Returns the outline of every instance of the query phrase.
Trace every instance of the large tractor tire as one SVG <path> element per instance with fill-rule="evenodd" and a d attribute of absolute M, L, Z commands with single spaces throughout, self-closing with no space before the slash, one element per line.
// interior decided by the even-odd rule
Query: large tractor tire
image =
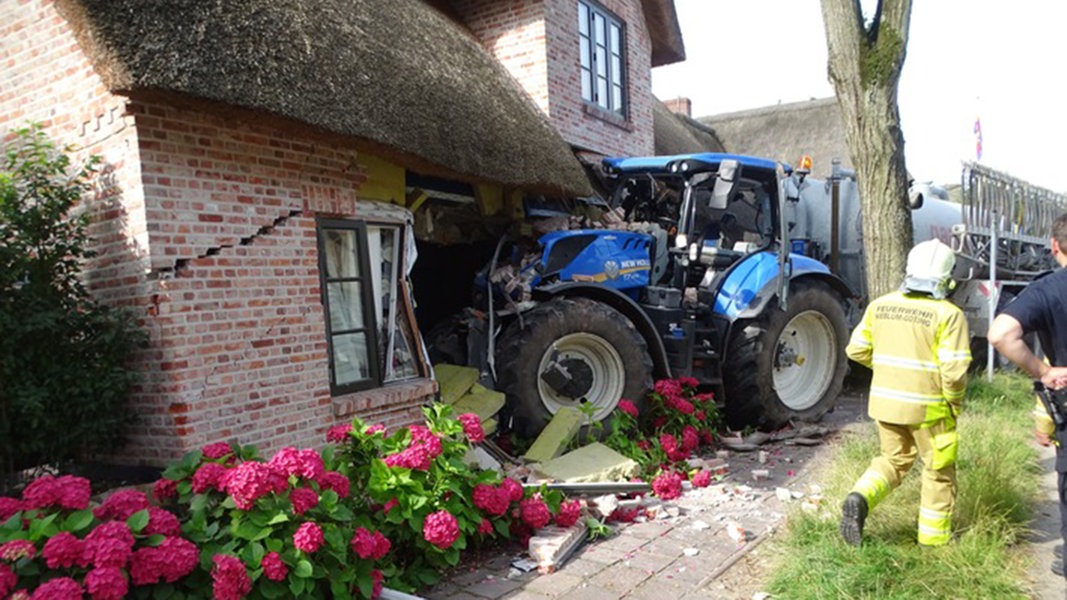
<path fill-rule="evenodd" d="M 725 414 L 728 425 L 734 429 L 753 426 L 766 430 L 777 429 L 791 420 L 816 421 L 832 408 L 841 390 L 847 367 L 847 359 L 844 351 L 848 337 L 848 328 L 841 300 L 828 286 L 818 282 L 799 282 L 791 287 L 787 311 L 783 312 L 776 303 L 771 303 L 760 317 L 745 324 L 732 334 L 724 367 Z"/>
<path fill-rule="evenodd" d="M 557 411 L 564 407 L 592 406 L 594 420 L 602 421 L 608 417 L 622 398 L 629 399 L 640 407 L 646 392 L 651 388 L 653 367 L 646 343 L 629 319 L 616 310 L 602 303 L 582 298 L 555 298 L 529 311 L 509 326 L 498 347 L 496 366 L 499 389 L 505 391 L 513 418 L 511 428 L 522 437 L 532 438 L 539 434 Z"/>

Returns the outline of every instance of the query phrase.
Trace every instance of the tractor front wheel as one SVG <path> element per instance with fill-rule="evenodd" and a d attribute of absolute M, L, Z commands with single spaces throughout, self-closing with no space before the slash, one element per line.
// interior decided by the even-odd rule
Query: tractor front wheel
<path fill-rule="evenodd" d="M 504 334 L 496 355 L 499 388 L 505 391 L 513 416 L 512 429 L 526 438 L 536 437 L 561 407 L 584 407 L 595 421 L 604 421 L 617 406 L 620 399 L 629 399 L 639 406 L 652 384 L 652 362 L 645 342 L 632 323 L 621 313 L 603 303 L 581 298 L 555 298 L 525 313 L 521 320 L 515 320 Z"/>

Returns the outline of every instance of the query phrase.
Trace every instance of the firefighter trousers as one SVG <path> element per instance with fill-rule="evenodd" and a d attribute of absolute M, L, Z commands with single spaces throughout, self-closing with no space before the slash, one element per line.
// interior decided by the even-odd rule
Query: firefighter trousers
<path fill-rule="evenodd" d="M 921 503 L 918 519 L 918 543 L 933 546 L 947 544 L 951 539 L 951 522 L 957 488 L 955 467 L 958 450 L 958 438 L 955 419 L 949 417 L 916 425 L 902 425 L 877 421 L 881 451 L 851 489 L 866 499 L 869 511 L 899 485 L 918 457 L 922 459 Z"/>

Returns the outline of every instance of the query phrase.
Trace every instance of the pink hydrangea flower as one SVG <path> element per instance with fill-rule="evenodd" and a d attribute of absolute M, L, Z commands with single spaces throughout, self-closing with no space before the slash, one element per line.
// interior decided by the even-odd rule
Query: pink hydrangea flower
<path fill-rule="evenodd" d="M 294 534 L 293 539 L 294 545 L 298 550 L 308 553 L 314 553 L 320 548 L 324 541 L 323 533 L 319 525 L 313 522 L 306 522 L 301 525 Z"/>
<path fill-rule="evenodd" d="M 576 499 L 569 499 L 562 502 L 558 513 L 555 517 L 555 523 L 560 527 L 566 528 L 574 525 L 579 519 L 581 515 L 581 503 Z"/>
<path fill-rule="evenodd" d="M 424 522 L 423 531 L 423 536 L 426 541 L 435 546 L 442 549 L 447 549 L 457 540 L 460 534 L 458 523 L 455 517 L 446 510 L 440 510 L 427 516 Z"/>
<path fill-rule="evenodd" d="M 97 526 L 85 539 L 85 548 L 86 556 L 90 558 L 92 564 L 97 567 L 125 567 L 130 558 L 135 541 L 133 535 L 125 521 L 110 521 Z"/>
<path fill-rule="evenodd" d="M 81 600 L 84 595 L 84 591 L 79 583 L 75 580 L 69 577 L 62 577 L 49 580 L 38 587 L 31 596 L 31 600 Z"/>
<path fill-rule="evenodd" d="M 683 428 L 682 435 L 682 449 L 688 452 L 696 450 L 700 444 L 700 440 L 698 432 L 694 426 L 687 425 Z"/>
<path fill-rule="evenodd" d="M 384 513 L 387 515 L 391 510 L 399 505 L 399 501 L 394 497 L 389 500 L 382 508 Z"/>
<path fill-rule="evenodd" d="M 486 484 L 479 484 L 474 487 L 472 494 L 472 498 L 474 506 L 492 516 L 500 516 L 506 513 L 510 504 L 510 492 L 502 487 L 496 487 Z"/>
<path fill-rule="evenodd" d="M 264 576 L 270 581 L 280 582 L 286 579 L 288 572 L 288 567 L 283 561 L 280 555 L 276 552 L 269 552 L 262 557 L 261 564 Z"/>
<path fill-rule="evenodd" d="M 372 593 L 371 595 L 372 599 L 380 597 L 383 587 L 383 581 L 384 577 L 382 572 L 377 569 L 371 570 L 372 586 Z"/>
<path fill-rule="evenodd" d="M 181 525 L 177 517 L 172 513 L 164 509 L 153 506 L 148 508 L 149 521 L 145 528 L 143 533 L 147 535 L 161 534 L 167 536 L 176 536 L 181 534 Z"/>
<path fill-rule="evenodd" d="M 244 462 L 229 470 L 224 481 L 225 490 L 234 500 L 237 507 L 242 510 L 250 510 L 257 499 L 277 490 L 277 483 L 274 478 L 279 474 L 266 464 L 252 461 Z"/>
<path fill-rule="evenodd" d="M 164 561 L 157 548 L 153 547 L 141 547 L 132 553 L 129 564 L 129 572 L 131 580 L 134 586 L 144 586 L 157 583 L 161 580 Z"/>
<path fill-rule="evenodd" d="M 201 449 L 203 457 L 209 459 L 214 460 L 226 457 L 227 456 L 233 454 L 233 447 L 227 442 L 218 442 L 204 445 Z"/>
<path fill-rule="evenodd" d="M 698 380 L 694 378 L 690 377 L 679 377 L 677 380 L 680 385 L 691 389 L 695 389 L 699 384 Z"/>
<path fill-rule="evenodd" d="M 19 559 L 24 557 L 32 559 L 36 554 L 36 548 L 33 542 L 26 540 L 12 540 L 0 545 L 0 559 L 10 562 L 14 562 Z"/>
<path fill-rule="evenodd" d="M 510 501 L 515 502 L 521 501 L 524 496 L 524 490 L 521 484 L 511 478 L 505 478 L 500 485 L 501 488 L 507 490 Z"/>
<path fill-rule="evenodd" d="M 318 452 L 312 449 L 299 450 L 293 447 L 285 447 L 272 457 L 267 464 L 278 471 L 289 476 L 301 477 L 308 480 L 317 481 L 325 471 L 324 462 Z"/>
<path fill-rule="evenodd" d="M 350 438 L 350 434 L 353 430 L 352 425 L 350 424 L 342 424 L 331 427 L 327 430 L 326 437 L 328 443 L 345 443 Z"/>
<path fill-rule="evenodd" d="M 391 543 L 379 530 L 373 533 L 362 527 L 358 527 L 351 541 L 352 550 L 363 559 L 368 560 L 378 560 L 384 557 L 389 551 L 391 547 Z"/>
<path fill-rule="evenodd" d="M 167 538 L 156 548 L 158 561 L 158 574 L 166 583 L 173 583 L 192 573 L 199 563 L 199 549 L 195 544 L 181 537 L 172 536 Z"/>
<path fill-rule="evenodd" d="M 68 475 L 57 478 L 46 474 L 32 482 L 22 491 L 23 508 L 36 509 L 44 508 L 54 505 L 71 510 L 82 510 L 88 507 L 91 494 L 90 483 L 87 479 Z"/>
<path fill-rule="evenodd" d="M 296 515 L 301 515 L 318 505 L 319 501 L 318 493 L 315 490 L 305 487 L 297 488 L 290 491 L 289 498 L 293 506 L 293 510 Z"/>
<path fill-rule="evenodd" d="M 142 492 L 130 489 L 115 492 L 108 496 L 100 506 L 96 507 L 93 511 L 94 516 L 101 520 L 125 520 L 138 511 L 149 508 L 150 504 L 146 495 Z"/>
<path fill-rule="evenodd" d="M 659 394 L 666 397 L 676 397 L 681 395 L 683 390 L 680 383 L 676 380 L 668 380 L 655 381 L 654 388 L 655 393 Z"/>
<path fill-rule="evenodd" d="M 485 434 L 482 425 L 481 419 L 478 415 L 471 413 L 466 413 L 458 416 L 458 419 L 463 426 L 464 432 L 468 439 L 472 444 L 481 442 L 485 440 Z"/>
<path fill-rule="evenodd" d="M 6 598 L 11 591 L 18 585 L 18 577 L 10 568 L 7 564 L 0 563 L 0 598 Z"/>
<path fill-rule="evenodd" d="M 702 422 L 706 420 L 706 415 L 705 411 L 701 410 L 698 410 L 694 412 L 694 416 L 697 420 Z"/>
<path fill-rule="evenodd" d="M 213 567 L 211 573 L 213 583 L 212 587 L 215 600 L 239 600 L 251 591 L 252 583 L 242 562 L 234 556 L 218 554 L 213 557 Z"/>
<path fill-rule="evenodd" d="M 625 399 L 621 399 L 618 403 L 617 408 L 623 412 L 630 415 L 635 418 L 639 417 L 639 412 L 635 404 L 630 401 Z"/>
<path fill-rule="evenodd" d="M 691 479 L 691 482 L 694 487 L 701 488 L 707 487 L 711 483 L 712 473 L 707 470 L 701 470 L 694 474 Z"/>
<path fill-rule="evenodd" d="M 677 498 L 681 496 L 682 488 L 682 478 L 677 472 L 669 471 L 661 474 L 654 479 L 652 485 L 653 491 L 656 496 L 663 500 L 669 500 Z"/>
<path fill-rule="evenodd" d="M 364 435 L 371 436 L 380 433 L 385 434 L 386 430 L 385 425 L 380 423 L 367 427 Z"/>
<path fill-rule="evenodd" d="M 85 576 L 85 587 L 91 596 L 92 600 L 120 600 L 126 597 L 129 589 L 129 585 L 121 569 L 114 567 L 95 568 Z"/>
<path fill-rule="evenodd" d="M 154 482 L 152 488 L 152 495 L 158 503 L 169 499 L 177 497 L 177 481 L 162 478 Z"/>
<path fill-rule="evenodd" d="M 495 531 L 492 524 L 487 518 L 482 518 L 478 529 L 478 533 L 482 535 L 490 535 Z"/>
<path fill-rule="evenodd" d="M 350 481 L 347 476 L 335 471 L 327 471 L 319 478 L 318 482 L 322 490 L 332 490 L 341 498 L 348 498 L 350 491 Z"/>
<path fill-rule="evenodd" d="M 46 564 L 50 569 L 69 568 L 74 566 L 85 567 L 89 564 L 89 559 L 86 555 L 84 542 L 69 532 L 63 531 L 47 540 L 42 550 L 42 555 L 45 559 Z"/>
<path fill-rule="evenodd" d="M 551 514 L 543 499 L 538 494 L 529 498 L 522 500 L 520 506 L 520 516 L 523 522 L 535 529 L 541 528 L 547 525 L 551 520 Z"/>
<path fill-rule="evenodd" d="M 201 465 L 194 473 L 192 479 L 192 492 L 200 494 L 213 489 L 219 491 L 223 491 L 225 478 L 228 476 L 228 468 L 222 464 L 209 462 Z"/>
<path fill-rule="evenodd" d="M 15 514 L 23 509 L 23 503 L 20 499 L 8 497 L 0 497 L 0 523 L 5 522 Z"/>

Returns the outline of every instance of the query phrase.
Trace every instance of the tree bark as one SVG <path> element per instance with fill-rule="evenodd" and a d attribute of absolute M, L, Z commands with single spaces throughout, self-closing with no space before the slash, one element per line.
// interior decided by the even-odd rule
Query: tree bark
<path fill-rule="evenodd" d="M 908 201 L 908 181 L 904 157 L 904 141 L 900 125 L 897 94 L 900 75 L 905 59 L 912 0 L 879 0 L 875 16 L 865 25 L 859 0 L 820 0 L 828 46 L 828 77 L 834 87 L 843 122 L 846 140 L 856 172 L 863 218 L 862 231 L 869 299 L 897 289 L 902 281 L 907 253 L 913 242 L 911 217 Z"/>

